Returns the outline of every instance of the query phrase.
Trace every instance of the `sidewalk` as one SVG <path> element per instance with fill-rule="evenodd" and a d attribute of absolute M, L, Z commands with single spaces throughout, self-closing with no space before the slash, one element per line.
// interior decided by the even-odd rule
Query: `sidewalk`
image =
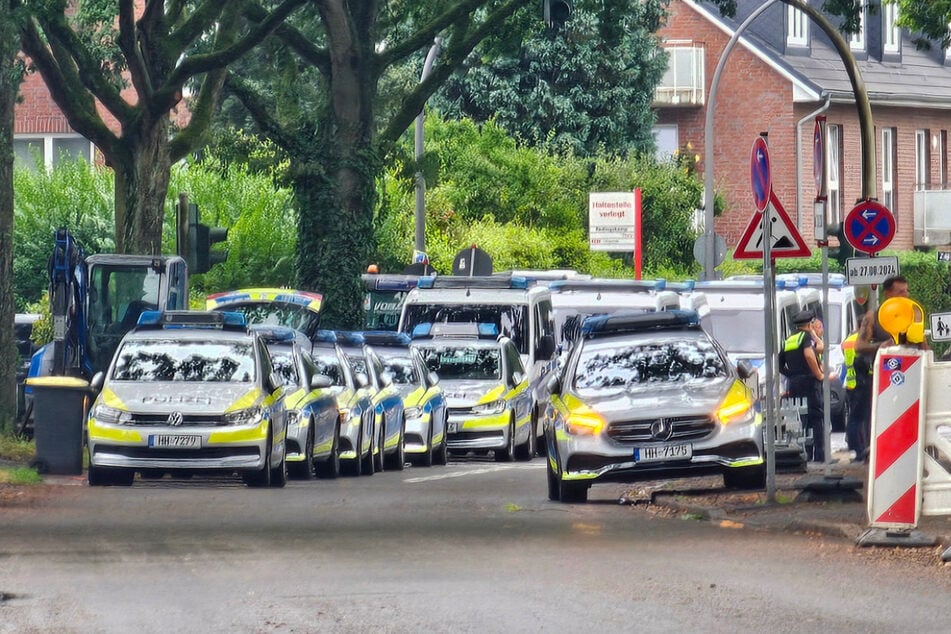
<path fill-rule="evenodd" d="M 825 465 L 810 464 L 807 473 L 777 473 L 775 481 L 775 502 L 767 503 L 767 492 L 733 491 L 724 489 L 713 479 L 708 487 L 704 481 L 676 480 L 649 492 L 651 503 L 680 514 L 687 514 L 715 522 L 728 522 L 732 525 L 761 530 L 815 533 L 855 541 L 869 528 L 866 505 L 868 466 L 861 463 L 850 463 L 846 455 L 836 454 L 837 461 L 830 466 L 827 474 Z M 943 548 L 951 548 L 951 516 L 921 516 L 916 530 L 927 537 L 933 537 Z M 845 490 L 842 495 L 826 493 L 827 488 L 833 488 L 840 479 L 859 483 L 861 487 L 855 490 Z M 806 485 L 817 482 L 822 491 L 819 495 L 811 487 L 806 490 Z"/>

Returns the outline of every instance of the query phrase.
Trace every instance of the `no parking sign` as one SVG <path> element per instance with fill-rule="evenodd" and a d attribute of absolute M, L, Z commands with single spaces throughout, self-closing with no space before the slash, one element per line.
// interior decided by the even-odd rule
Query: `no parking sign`
<path fill-rule="evenodd" d="M 757 212 L 763 212 L 769 202 L 772 190 L 771 183 L 771 170 L 766 140 L 761 136 L 755 139 L 751 152 L 751 181 L 755 204 Z"/>

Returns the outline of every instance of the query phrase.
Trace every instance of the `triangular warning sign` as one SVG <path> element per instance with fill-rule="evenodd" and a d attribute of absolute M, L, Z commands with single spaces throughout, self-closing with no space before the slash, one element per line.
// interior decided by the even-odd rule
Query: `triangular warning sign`
<path fill-rule="evenodd" d="M 765 211 L 755 213 L 740 240 L 733 254 L 733 259 L 763 259 L 764 235 L 768 235 L 770 242 L 770 258 L 786 258 L 809 257 L 811 252 L 780 202 L 775 193 L 771 191 L 769 202 Z M 763 232 L 763 218 L 768 216 L 770 228 L 768 232 Z"/>

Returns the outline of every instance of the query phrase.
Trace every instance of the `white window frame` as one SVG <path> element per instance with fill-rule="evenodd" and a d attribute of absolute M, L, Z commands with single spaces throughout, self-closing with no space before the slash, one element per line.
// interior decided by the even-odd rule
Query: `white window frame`
<path fill-rule="evenodd" d="M 890 3 L 881 6 L 883 24 L 882 31 L 883 52 L 888 53 L 896 53 L 900 52 L 900 44 L 901 40 L 899 28 L 897 24 L 898 16 L 898 4 Z"/>
<path fill-rule="evenodd" d="M 660 162 L 664 162 L 673 160 L 680 146 L 679 137 L 679 126 L 676 124 L 657 124 L 653 126 L 652 131 L 655 143 L 655 158 Z M 672 134 L 673 138 L 673 145 L 659 143 L 659 141 Z"/>
<path fill-rule="evenodd" d="M 883 128 L 881 131 L 881 145 L 882 151 L 881 162 L 882 184 L 882 204 L 891 211 L 894 211 L 895 198 L 895 132 L 894 128 Z"/>
<path fill-rule="evenodd" d="M 859 27 L 858 31 L 850 36 L 849 41 L 850 50 L 858 52 L 864 52 L 866 49 L 866 26 L 865 15 L 866 7 L 864 3 L 863 3 L 860 9 L 859 16 Z"/>
<path fill-rule="evenodd" d="M 930 132 L 926 129 L 917 129 L 915 135 L 915 190 L 925 190 L 929 188 L 930 182 Z"/>
<path fill-rule="evenodd" d="M 826 161 L 828 204 L 827 213 L 830 223 L 837 223 L 842 221 L 841 189 L 841 138 L 842 126 L 835 124 L 827 124 L 826 129 Z"/>
<path fill-rule="evenodd" d="M 702 106 L 705 102 L 705 50 L 703 45 L 690 42 L 678 42 L 674 44 L 664 46 L 664 50 L 668 53 L 668 67 L 655 90 L 655 95 L 668 94 L 669 98 L 656 98 L 657 103 L 676 105 L 682 103 Z M 682 66 L 688 66 L 688 73 L 677 73 Z M 686 63 L 678 64 L 678 58 L 685 58 Z M 690 76 L 681 76 L 686 74 Z"/>
<path fill-rule="evenodd" d="M 805 13 L 791 5 L 787 5 L 787 28 L 786 41 L 788 46 L 795 46 L 804 47 L 808 46 L 808 19 Z"/>
<path fill-rule="evenodd" d="M 76 139 L 85 140 L 80 134 L 18 134 L 14 136 L 14 141 L 42 141 L 43 153 L 43 161 L 46 168 L 51 170 L 54 165 L 54 141 L 62 139 Z M 92 142 L 87 141 L 89 149 L 85 157 L 88 162 L 92 163 L 95 158 L 95 148 Z"/>

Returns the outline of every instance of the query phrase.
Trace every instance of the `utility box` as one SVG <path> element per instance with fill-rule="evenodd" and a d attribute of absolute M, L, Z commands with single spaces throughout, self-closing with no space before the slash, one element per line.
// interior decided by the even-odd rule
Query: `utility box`
<path fill-rule="evenodd" d="M 36 455 L 32 464 L 40 474 L 66 475 L 80 475 L 83 471 L 83 435 L 85 415 L 90 392 L 89 382 L 79 378 L 46 376 L 29 378 L 26 382 L 32 389 L 33 401 L 34 435 Z"/>

